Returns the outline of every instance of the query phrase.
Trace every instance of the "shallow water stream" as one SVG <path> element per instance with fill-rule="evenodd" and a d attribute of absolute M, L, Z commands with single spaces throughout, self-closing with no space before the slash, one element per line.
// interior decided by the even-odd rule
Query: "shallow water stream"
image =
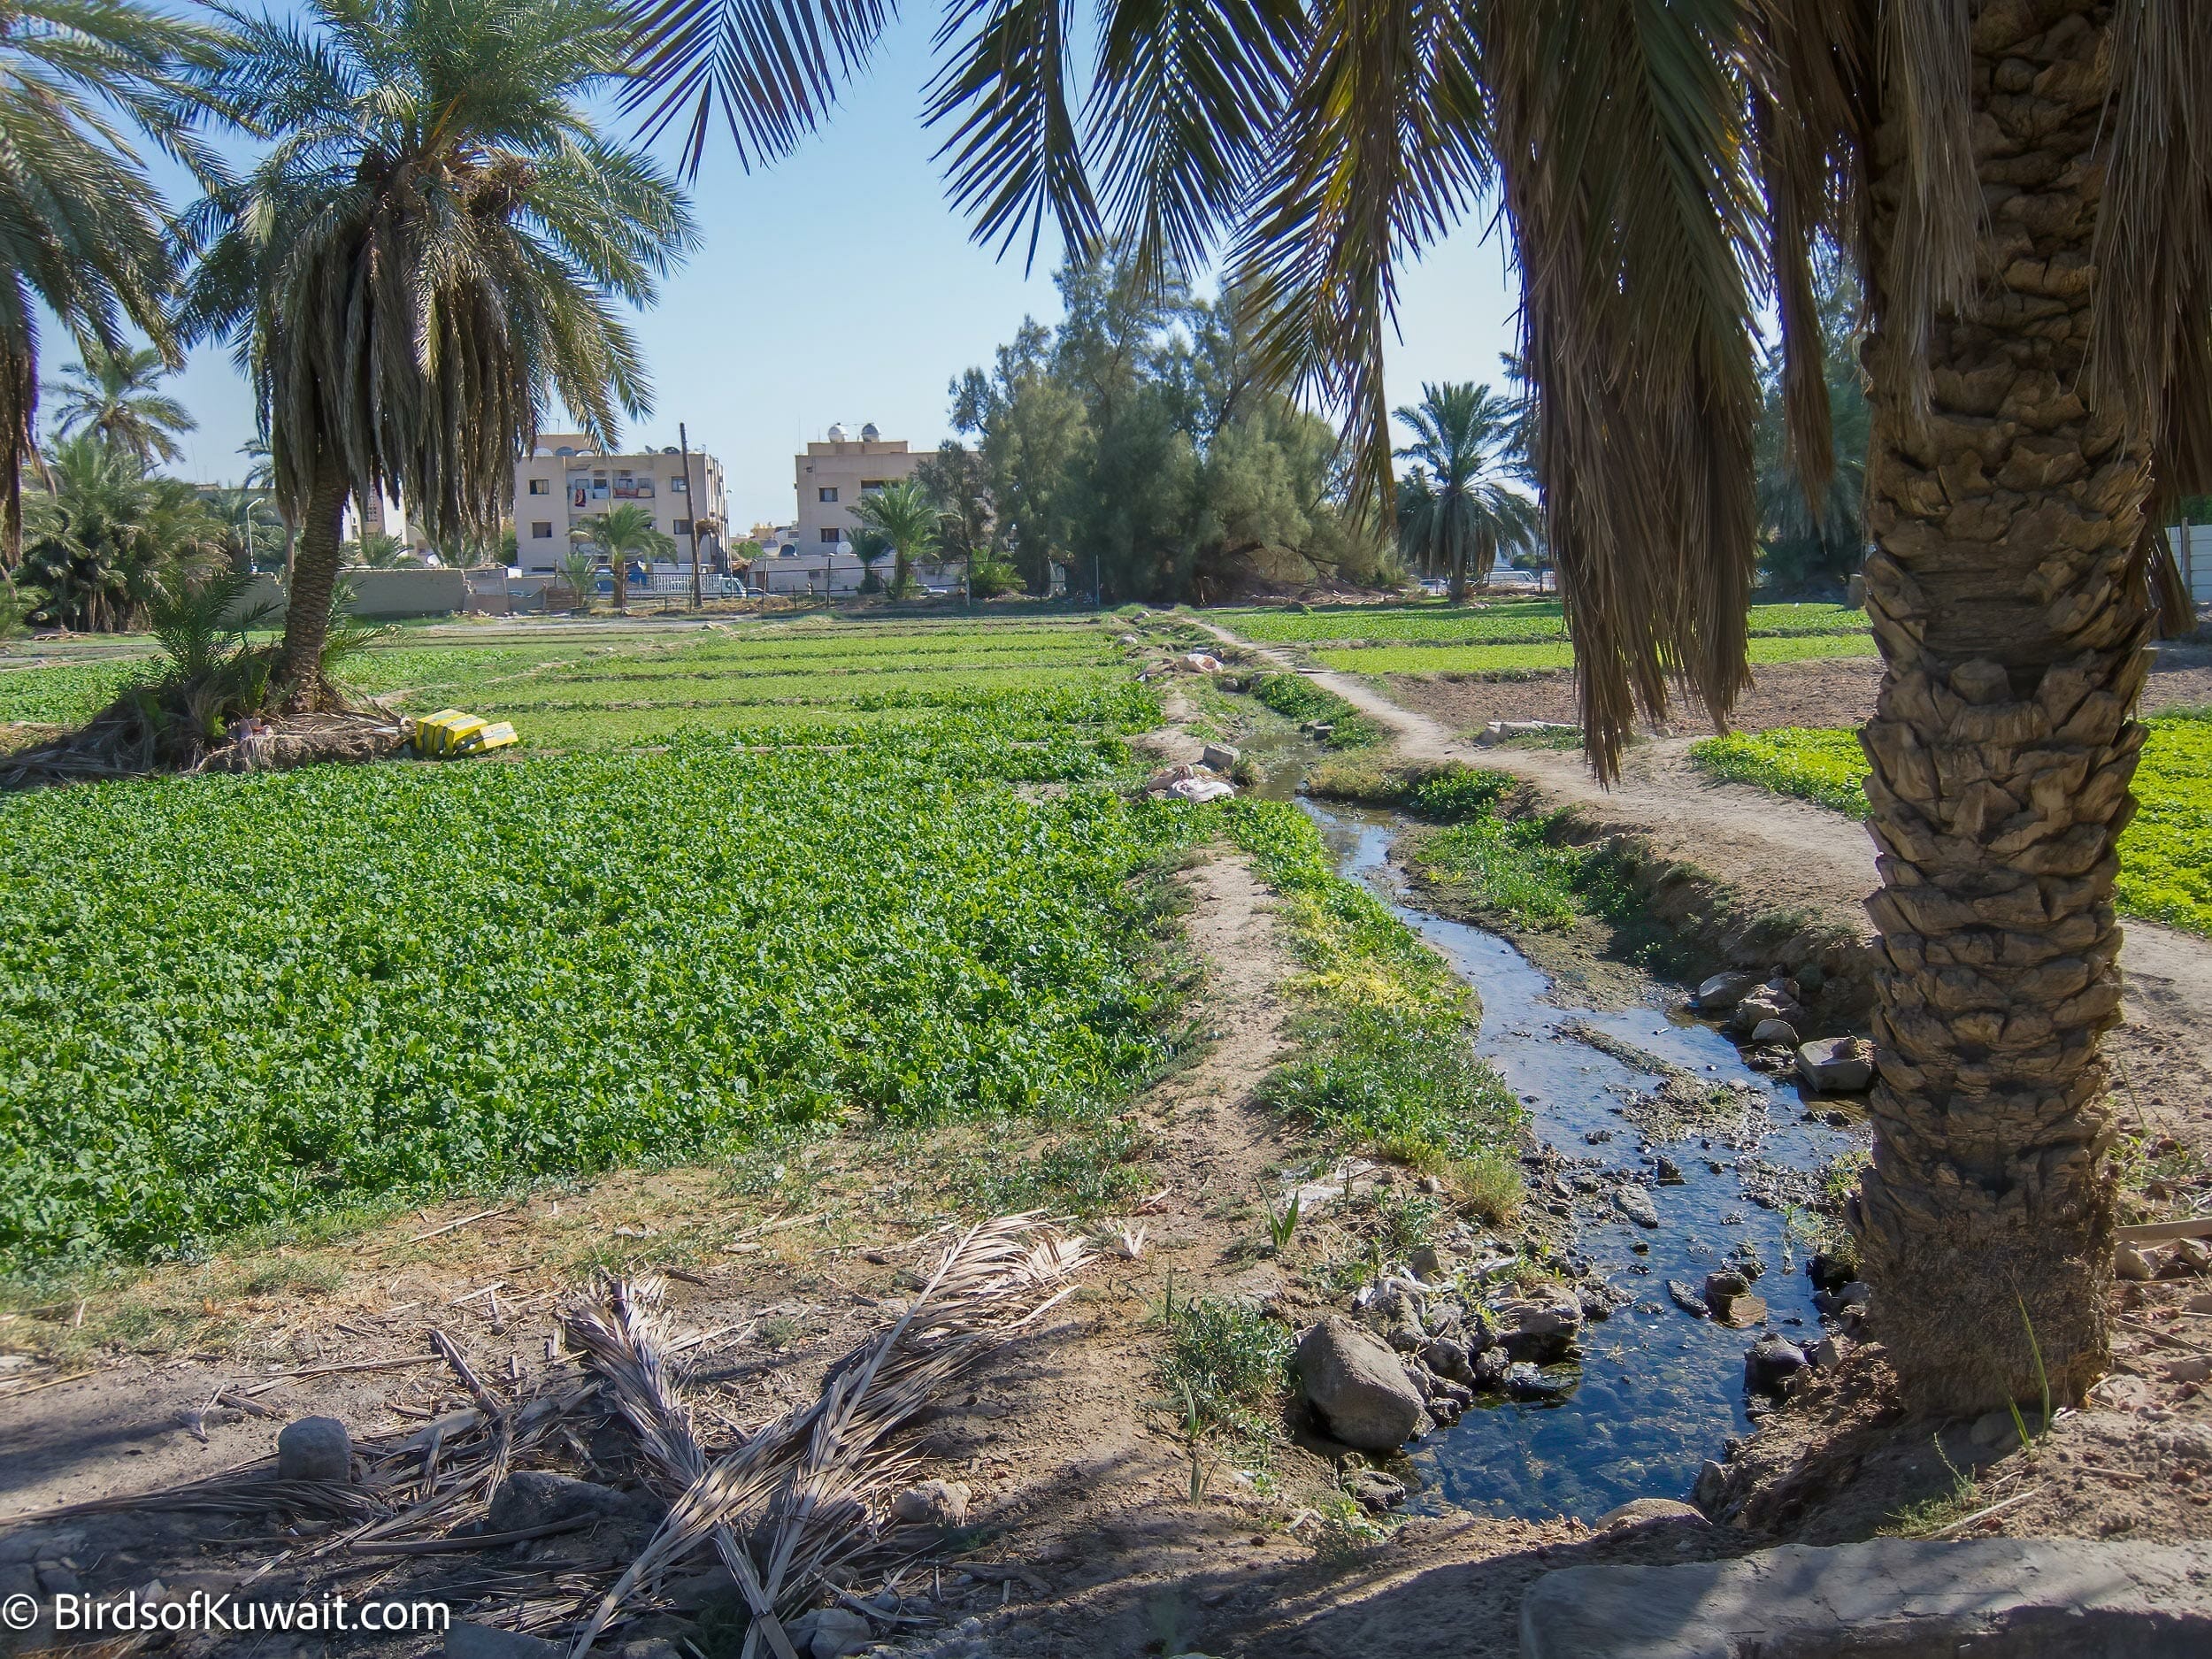
<path fill-rule="evenodd" d="M 1502 938 L 1412 904 L 1386 859 L 1404 821 L 1389 815 L 1306 801 L 1347 877 L 1370 885 L 1478 990 L 1483 1005 L 1479 1048 L 1526 1104 L 1534 1134 L 1571 1161 L 1532 1202 L 1572 1205 L 1577 1253 L 1632 1301 L 1586 1328 L 1572 1389 L 1555 1402 L 1482 1404 L 1420 1445 L 1411 1456 L 1427 1487 L 1420 1502 L 1515 1517 L 1571 1515 L 1586 1521 L 1633 1497 L 1686 1497 L 1701 1463 L 1750 1425 L 1742 1380 L 1744 1352 L 1765 1329 L 1805 1342 L 1821 1334 L 1801 1241 L 1788 1239 L 1786 1203 L 1776 1195 L 1793 1172 L 1816 1170 L 1864 1142 L 1861 1132 L 1810 1117 L 1794 1083 L 1775 1084 L 1746 1065 L 1733 1043 L 1708 1026 L 1653 1007 L 1601 1012 L 1554 1002 L 1552 981 Z M 1636 1053 L 1676 1065 L 1719 1088 L 1746 1085 L 1729 1105 L 1677 1137 L 1647 1136 L 1623 1115 L 1629 1101 L 1658 1087 L 1660 1072 L 1637 1069 Z M 1765 1326 L 1734 1330 L 1684 1312 L 1668 1296 L 1668 1279 L 1701 1288 L 1709 1271 L 1751 1256 L 1766 1268 L 1753 1286 L 1770 1307 Z M 1679 1167 L 1682 1184 L 1645 1187 L 1659 1214 L 1656 1230 L 1637 1225 L 1613 1206 L 1607 1171 L 1650 1173 L 1663 1153 Z M 1627 1058 L 1595 1048 L 1577 1027 L 1599 1033 Z"/>

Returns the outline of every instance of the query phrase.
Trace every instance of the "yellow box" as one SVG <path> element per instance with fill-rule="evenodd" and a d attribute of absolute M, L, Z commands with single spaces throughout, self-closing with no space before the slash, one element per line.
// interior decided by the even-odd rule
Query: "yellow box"
<path fill-rule="evenodd" d="M 460 754 L 476 754 L 516 744 L 519 738 L 511 723 L 503 721 L 486 725 L 480 729 L 462 739 L 457 746 L 455 752 Z"/>
<path fill-rule="evenodd" d="M 466 740 L 484 731 L 491 724 L 488 720 L 457 709 L 449 708 L 417 722 L 414 741 L 418 751 L 426 755 L 439 756 L 455 753 Z"/>

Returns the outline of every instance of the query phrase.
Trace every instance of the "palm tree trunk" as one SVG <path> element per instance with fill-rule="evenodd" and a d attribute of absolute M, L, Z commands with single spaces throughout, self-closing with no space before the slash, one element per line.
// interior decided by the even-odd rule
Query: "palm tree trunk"
<path fill-rule="evenodd" d="M 344 505 L 349 493 L 343 472 L 334 459 L 326 456 L 318 459 L 295 553 L 283 641 L 282 680 L 288 687 L 287 706 L 296 712 L 312 710 L 322 701 L 326 691 L 321 672 L 321 657 L 326 638 L 340 557 Z"/>
<path fill-rule="evenodd" d="M 1880 1333 L 1915 1409 L 1958 1413 L 2039 1396 L 2044 1367 L 2055 1398 L 2073 1398 L 2106 1367 L 2115 1191 L 2101 1034 L 2120 1020 L 2116 841 L 2135 808 L 2129 788 L 2144 730 L 2131 717 L 2147 666 L 2142 581 L 2130 564 L 2150 484 L 2147 451 L 2113 410 L 2087 411 L 2079 391 L 2094 274 L 2089 264 L 2102 166 L 2093 152 L 2108 84 L 2109 6 L 2087 0 L 1983 11 L 1975 27 L 1976 142 L 1987 213 L 1977 301 L 1968 315 L 1940 315 L 1930 341 L 1933 407 L 1923 423 L 1903 405 L 1884 357 L 1914 347 L 1877 334 L 1868 347 L 1877 384 L 1870 456 L 1868 606 L 1886 667 L 1875 717 L 1863 733 L 1882 887 L 1868 904 L 1880 931 L 1873 1163 L 1854 1210 Z M 1875 269 L 1880 271 L 1903 172 L 1897 133 L 1886 129 L 1877 147 Z"/>

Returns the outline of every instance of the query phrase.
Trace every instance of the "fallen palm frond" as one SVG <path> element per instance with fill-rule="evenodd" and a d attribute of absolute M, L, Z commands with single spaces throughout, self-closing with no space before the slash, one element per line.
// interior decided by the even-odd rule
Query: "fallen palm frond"
<path fill-rule="evenodd" d="M 783 1624 L 807 1605 L 831 1568 L 889 1564 L 900 1551 L 877 1518 L 880 1498 L 910 1471 L 910 1461 L 887 1444 L 890 1435 L 941 1388 L 1071 1292 L 1071 1276 L 1089 1259 L 1087 1248 L 1031 1211 L 975 1225 L 949 1247 L 925 1287 L 895 1325 L 832 1365 L 818 1397 L 757 1429 L 727 1455 L 709 1463 L 664 1363 L 657 1282 L 609 1285 L 597 1301 L 569 1310 L 564 1327 L 631 1425 L 672 1504 L 657 1533 L 576 1632 L 569 1652 L 579 1659 L 629 1604 L 650 1594 L 674 1565 L 708 1542 L 735 1580 L 753 1618 L 742 1655 L 752 1659 L 764 1643 L 780 1659 L 797 1659 Z"/>

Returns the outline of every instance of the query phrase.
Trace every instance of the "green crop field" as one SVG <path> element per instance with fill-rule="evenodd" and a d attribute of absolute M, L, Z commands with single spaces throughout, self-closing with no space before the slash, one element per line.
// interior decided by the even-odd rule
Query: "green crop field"
<path fill-rule="evenodd" d="M 1340 671 L 1374 675 L 1402 673 L 1520 673 L 1570 668 L 1573 663 L 1572 647 L 1563 641 L 1555 643 L 1455 646 L 1441 645 L 1383 645 L 1317 649 L 1312 656 L 1325 666 Z M 1878 653 L 1870 633 L 1755 636 L 1748 641 L 1748 659 L 1754 665 L 1841 657 L 1873 657 Z"/>
<path fill-rule="evenodd" d="M 1348 606 L 1303 611 L 1283 608 L 1228 609 L 1207 612 L 1208 618 L 1255 642 L 1308 645 L 1376 643 L 1434 647 L 1532 645 L 1566 641 L 1562 606 L 1556 600 L 1500 600 L 1484 606 L 1411 605 Z M 1755 637 L 1863 632 L 1867 626 L 1865 612 L 1832 604 L 1792 603 L 1754 606 L 1748 622 Z"/>
<path fill-rule="evenodd" d="M 2212 934 L 2212 718 L 2195 712 L 2153 716 L 2133 786 L 2140 808 L 2123 836 L 2116 903 L 2124 913 Z M 1795 795 L 1863 818 L 1868 810 L 1862 785 L 1869 768 L 1855 732 L 1846 730 L 1779 728 L 1755 734 L 1740 733 L 1702 741 L 1691 749 L 1694 764 L 1716 776 Z"/>
<path fill-rule="evenodd" d="M 1127 799 L 1109 786 L 1130 763 L 1119 736 L 1160 718 L 1102 625 L 806 626 L 594 645 L 401 645 L 356 661 L 353 680 L 514 719 L 541 752 L 441 764 L 400 764 L 104 784 L 0 796 L 0 1247 L 17 1265 L 190 1254 L 238 1229 L 349 1205 L 705 1156 L 791 1126 L 1019 1114 L 1048 1121 L 1108 1110 L 1164 1058 L 1174 999 L 1156 979 L 1156 866 L 1214 822 L 1203 808 Z M 24 670 L 4 682 L 10 714 L 79 717 L 111 695 L 122 675 L 107 665 Z"/>

